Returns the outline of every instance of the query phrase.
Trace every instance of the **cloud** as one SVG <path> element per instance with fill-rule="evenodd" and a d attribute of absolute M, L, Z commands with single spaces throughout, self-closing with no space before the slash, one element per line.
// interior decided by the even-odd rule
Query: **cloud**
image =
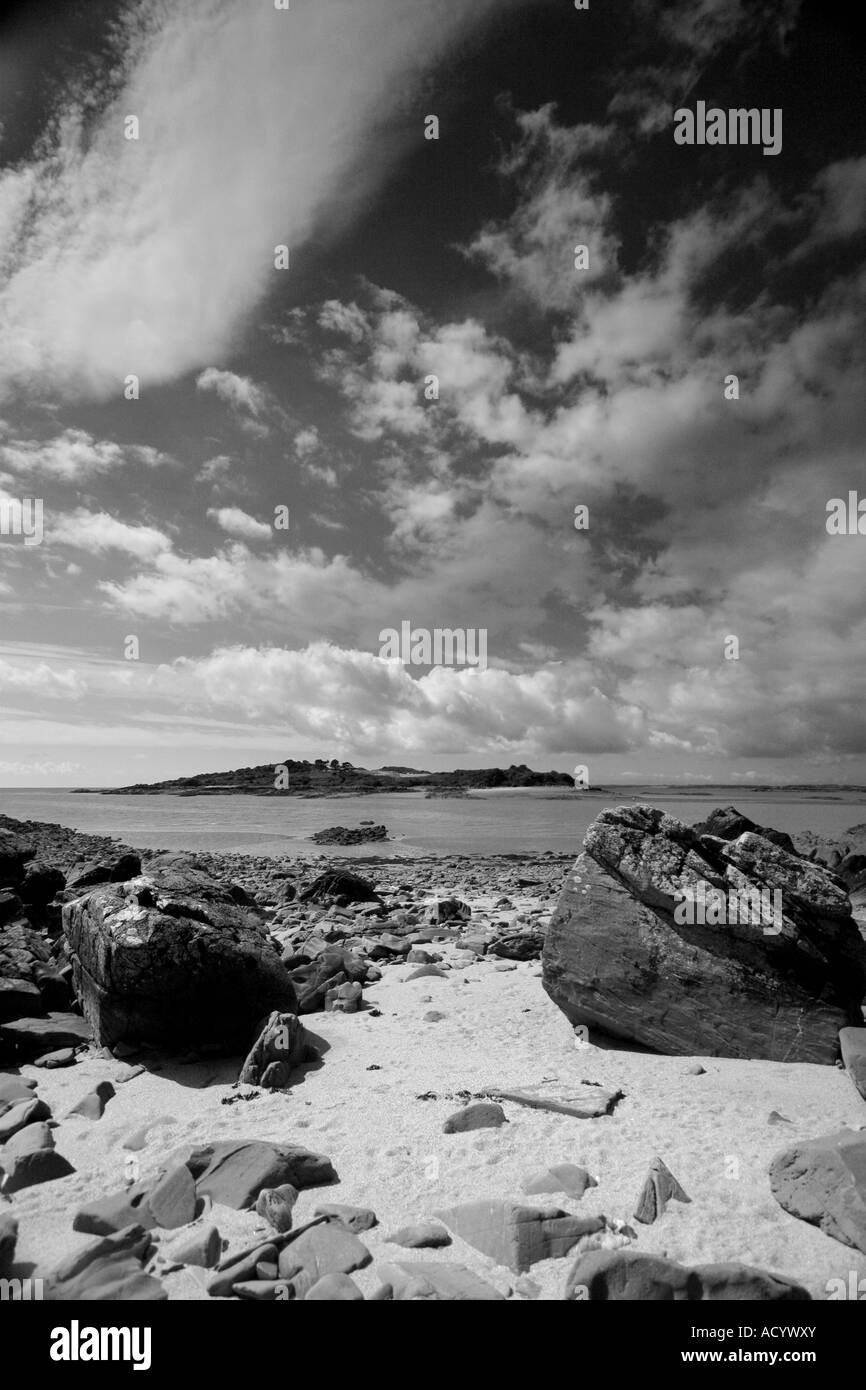
<path fill-rule="evenodd" d="M 209 509 L 207 515 L 214 520 L 228 534 L 245 540 L 273 540 L 274 533 L 270 525 L 260 522 L 238 507 L 226 507 L 228 508 Z"/>
<path fill-rule="evenodd" d="M 0 177 L 0 398 L 16 390 L 105 399 L 121 395 L 125 375 L 137 373 L 145 390 L 218 360 L 232 348 L 253 309 L 276 283 L 274 247 L 286 243 L 294 252 L 328 221 L 339 227 L 408 141 L 422 139 L 422 126 L 408 98 L 416 80 L 457 38 L 503 7 L 487 0 L 315 0 L 278 12 L 272 4 L 224 5 L 218 0 L 187 0 L 177 8 L 146 0 L 126 22 L 116 64 L 86 107 L 70 98 L 38 154 Z M 133 113 L 139 120 L 139 140 L 124 139 L 124 118 Z M 398 112 L 403 126 L 384 133 Z"/>
<path fill-rule="evenodd" d="M 93 513 L 84 508 L 79 508 L 49 523 L 47 537 L 49 542 L 63 544 L 95 555 L 114 550 L 142 560 L 151 560 L 171 549 L 171 540 L 155 527 L 128 524 L 103 512 Z"/>
<path fill-rule="evenodd" d="M 84 430 L 70 428 L 49 440 L 10 438 L 10 426 L 0 426 L 0 439 L 5 434 L 5 442 L 0 443 L 0 462 L 15 474 L 35 479 L 55 480 L 66 483 L 80 483 L 112 472 L 133 463 L 154 467 L 170 461 L 158 451 L 148 446 L 122 445 L 112 441 L 97 440 Z"/>

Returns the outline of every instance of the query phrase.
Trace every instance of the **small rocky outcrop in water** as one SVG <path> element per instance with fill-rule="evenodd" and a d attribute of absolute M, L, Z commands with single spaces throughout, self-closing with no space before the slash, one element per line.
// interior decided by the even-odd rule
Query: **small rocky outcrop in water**
<path fill-rule="evenodd" d="M 866 991 L 866 951 L 842 883 L 819 865 L 788 852 L 762 835 L 748 830 L 732 840 L 705 834 L 648 805 L 602 811 L 586 833 L 584 848 L 562 890 L 543 950 L 545 990 L 573 1022 L 671 1054 L 701 1054 L 832 1063 L 837 1055 L 839 1028 L 861 1021 L 860 1006 Z M 675 909 L 685 894 L 699 895 L 703 885 L 728 893 L 781 893 L 781 914 L 769 933 L 755 921 L 689 924 L 676 921 Z"/>
<path fill-rule="evenodd" d="M 72 960 L 75 991 L 97 1042 L 110 1047 L 121 1041 L 148 1041 L 168 1046 L 216 1041 L 228 1046 L 247 1046 L 253 1027 L 274 1009 L 297 1013 L 296 993 L 261 916 L 251 908 L 238 906 L 229 888 L 175 859 L 127 882 L 103 884 L 63 907 L 63 923 Z"/>
<path fill-rule="evenodd" d="M 309 837 L 312 841 L 318 844 L 329 844 L 350 845 L 364 843 L 372 841 L 384 841 L 389 838 L 386 826 L 382 825 L 375 825 L 371 823 L 354 829 L 340 826 L 331 827 L 314 833 Z"/>

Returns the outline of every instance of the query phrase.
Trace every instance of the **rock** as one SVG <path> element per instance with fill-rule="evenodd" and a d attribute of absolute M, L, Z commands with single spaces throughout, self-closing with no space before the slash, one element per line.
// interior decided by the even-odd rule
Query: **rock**
<path fill-rule="evenodd" d="M 0 1163 L 3 1156 L 10 1157 L 33 1153 L 45 1149 L 53 1149 L 55 1145 L 52 1129 L 46 1121 L 38 1121 L 18 1130 L 5 1144 L 0 1155 Z"/>
<path fill-rule="evenodd" d="M 444 1020 L 447 1016 L 443 1013 L 435 1010 L 429 1010 L 423 1016 L 423 1021 L 434 1023 Z"/>
<path fill-rule="evenodd" d="M 866 1028 L 848 1027 L 840 1031 L 839 1039 L 842 1059 L 850 1078 L 862 1097 L 866 1100 Z"/>
<path fill-rule="evenodd" d="M 427 905 L 427 920 L 432 924 L 442 924 L 450 922 L 458 922 L 470 920 L 471 915 L 471 907 L 463 901 L 454 898 L 435 900 L 435 901 Z"/>
<path fill-rule="evenodd" d="M 210 1269 L 215 1267 L 219 1261 L 222 1248 L 222 1242 L 218 1228 L 212 1222 L 179 1234 L 170 1244 L 163 1247 L 163 1253 L 168 1261 Z"/>
<path fill-rule="evenodd" d="M 538 1283 L 527 1276 L 521 1275 L 515 1282 L 514 1288 L 520 1297 L 535 1300 L 540 1296 L 542 1289 Z"/>
<path fill-rule="evenodd" d="M 235 904 L 229 892 L 205 873 L 182 867 L 151 866 L 146 875 L 99 887 L 64 906 L 63 920 L 74 968 L 75 988 L 98 1043 L 112 1047 L 122 1040 L 147 1041 L 168 1046 L 196 1045 L 217 1035 L 226 1048 L 245 1045 L 256 1024 L 274 1009 L 297 1012 L 295 992 L 275 947 L 263 932 L 262 918 Z"/>
<path fill-rule="evenodd" d="M 428 1300 L 435 1301 L 500 1301 L 504 1295 L 460 1264 L 432 1262 L 407 1262 L 380 1264 L 378 1268 L 379 1277 L 384 1281 L 382 1288 L 374 1297 L 383 1298 L 389 1297 L 399 1301 Z M 390 1287 L 390 1294 L 382 1292 Z"/>
<path fill-rule="evenodd" d="M 4 1051 L 17 1059 L 24 1060 L 58 1048 L 79 1046 L 91 1040 L 91 1029 L 85 1019 L 73 1013 L 49 1012 L 46 1017 L 19 1017 L 13 1021 L 0 1024 L 0 1051 Z"/>
<path fill-rule="evenodd" d="M 299 1195 L 296 1188 L 287 1183 L 279 1187 L 262 1189 L 257 1196 L 255 1209 L 257 1214 L 267 1221 L 276 1231 L 282 1233 L 292 1229 L 293 1209 Z"/>
<path fill-rule="evenodd" d="M 18 1231 L 18 1220 L 9 1213 L 0 1212 L 0 1277 L 7 1277 L 14 1262 Z"/>
<path fill-rule="evenodd" d="M 702 1075 L 706 1074 L 706 1069 L 698 1062 L 687 1068 L 687 1074 L 692 1075 Z"/>
<path fill-rule="evenodd" d="M 759 826 L 741 814 L 733 807 L 715 809 L 705 821 L 694 825 L 694 832 L 700 837 L 707 835 L 717 837 L 727 841 L 735 840 L 743 833 L 748 832 L 756 834 L 779 846 L 792 855 L 796 853 L 795 847 L 789 835 L 784 832 Z"/>
<path fill-rule="evenodd" d="M 2 1173 L 2 1192 L 7 1196 L 30 1187 L 71 1175 L 76 1170 L 53 1146 L 53 1139 L 50 1145 L 45 1145 L 16 1154 L 11 1153 L 8 1145 L 0 1151 L 0 1169 Z M 31 1126 L 33 1130 L 40 1126 Z"/>
<path fill-rule="evenodd" d="M 20 836 L 5 828 L 0 828 L 0 885 L 18 885 L 24 877 L 26 863 L 35 857 L 35 848 Z"/>
<path fill-rule="evenodd" d="M 850 1129 L 843 1129 L 835 1133 L 795 1144 L 774 1156 L 769 1171 L 771 1192 L 779 1204 L 792 1215 L 819 1227 L 825 1234 L 866 1254 L 866 1135 Z"/>
<path fill-rule="evenodd" d="M 22 901 L 33 906 L 44 906 L 51 902 L 53 898 L 65 888 L 66 881 L 63 873 L 57 868 L 51 866 L 40 860 L 34 859 L 27 864 L 19 892 Z"/>
<path fill-rule="evenodd" d="M 406 976 L 405 982 L 413 981 L 422 978 L 434 977 L 443 978 L 447 978 L 446 971 L 435 965 L 418 966 L 413 972 Z"/>
<path fill-rule="evenodd" d="M 727 1056 L 832 1063 L 839 1028 L 857 1019 L 866 984 L 866 950 L 843 890 L 825 870 L 748 831 L 730 843 L 719 838 L 706 844 L 688 826 L 649 806 L 628 806 L 602 812 L 586 832 L 585 847 L 564 886 L 545 941 L 542 970 L 545 990 L 572 1022 L 670 1054 Z M 725 893 L 781 892 L 782 908 L 779 933 L 766 934 L 754 923 L 690 925 L 674 920 L 685 892 L 699 893 L 703 884 Z"/>
<path fill-rule="evenodd" d="M 443 1125 L 443 1133 L 458 1133 L 487 1128 L 497 1128 L 508 1122 L 501 1105 L 487 1101 L 476 1101 L 468 1104 L 447 1118 Z"/>
<path fill-rule="evenodd" d="M 375 1213 L 370 1209 L 360 1208 L 349 1205 L 326 1203 L 316 1207 L 314 1215 L 332 1217 L 337 1219 L 350 1230 L 356 1233 L 360 1233 L 373 1228 L 378 1224 L 378 1219 Z"/>
<path fill-rule="evenodd" d="M 67 892 L 81 893 L 91 887 L 110 882 L 117 883 L 126 882 L 140 875 L 142 867 L 139 856 L 133 853 L 123 853 L 91 861 L 73 869 L 66 883 Z"/>
<path fill-rule="evenodd" d="M 0 1145 L 5 1145 L 17 1132 L 34 1123 L 51 1118 L 51 1112 L 46 1103 L 38 1098 L 34 1097 L 28 1100 L 22 1100 L 10 1106 L 0 1117 Z"/>
<path fill-rule="evenodd" d="M 584 1168 L 568 1163 L 556 1165 L 524 1178 L 521 1185 L 522 1191 L 528 1195 L 541 1195 L 562 1192 L 576 1199 L 580 1199 L 588 1188 L 598 1186 L 596 1181 Z"/>
<path fill-rule="evenodd" d="M 382 902 L 371 883 L 357 875 L 344 870 L 326 870 L 298 895 L 301 902 L 320 902 L 330 898 L 344 897 L 348 902 Z"/>
<path fill-rule="evenodd" d="M 540 959 L 544 945 L 545 934 L 541 932 L 529 931 L 530 932 L 511 933 L 496 940 L 489 946 L 489 953 L 504 960 L 521 961 Z"/>
<path fill-rule="evenodd" d="M 274 1260 L 278 1257 L 277 1245 L 271 1243 L 263 1243 L 221 1261 L 217 1269 L 207 1284 L 207 1292 L 212 1297 L 228 1297 L 236 1287 L 252 1278 L 259 1263 Z"/>
<path fill-rule="evenodd" d="M 267 1086 L 276 1089 L 285 1088 L 293 1070 L 303 1062 L 317 1060 L 319 1055 L 309 1034 L 295 1014 L 274 1011 L 259 1026 L 257 1039 L 247 1056 L 239 1075 L 239 1083 L 249 1085 L 265 1085 L 264 1076 L 269 1075 Z"/>
<path fill-rule="evenodd" d="M 189 1168 L 183 1163 L 172 1168 L 159 1179 L 146 1197 L 146 1205 L 158 1226 L 169 1229 L 176 1229 L 189 1224 L 196 1218 L 196 1186 Z"/>
<path fill-rule="evenodd" d="M 495 1261 L 519 1273 L 527 1270 L 537 1261 L 566 1254 L 583 1236 L 603 1231 L 606 1227 L 605 1217 L 574 1217 L 557 1207 L 531 1208 L 507 1201 L 489 1200 L 466 1204 L 436 1212 L 436 1217 L 447 1225 L 452 1232 Z"/>
<path fill-rule="evenodd" d="M 279 1273 L 281 1279 L 291 1279 L 302 1272 L 308 1275 L 314 1282 L 327 1274 L 348 1274 L 369 1264 L 372 1259 L 370 1252 L 344 1224 L 337 1220 L 328 1220 L 310 1226 L 280 1252 Z"/>
<path fill-rule="evenodd" d="M 351 828 L 336 826 L 313 833 L 309 838 L 316 844 L 339 844 L 346 845 L 385 840 L 389 838 L 387 828 L 383 825 L 371 825 L 358 828 Z"/>
<path fill-rule="evenodd" d="M 152 1248 L 149 1235 L 139 1226 L 133 1225 L 115 1235 L 109 1235 L 88 1245 L 65 1259 L 47 1276 L 44 1289 L 45 1301 L 152 1301 L 165 1299 L 167 1294 L 158 1280 L 144 1273 L 142 1267 Z"/>
<path fill-rule="evenodd" d="M 150 1232 L 157 1223 L 147 1203 L 149 1184 L 140 1182 L 121 1190 L 92 1200 L 79 1207 L 72 1219 L 72 1229 L 82 1233 L 100 1236 L 108 1236 L 118 1234 L 134 1225 Z"/>
<path fill-rule="evenodd" d="M 0 1023 L 4 1023 L 26 1015 L 32 1015 L 39 1012 L 43 1006 L 42 995 L 37 985 L 29 980 L 12 977 L 2 977 L 0 981 Z"/>
<path fill-rule="evenodd" d="M 690 1199 L 662 1160 L 656 1156 L 652 1161 L 648 1175 L 640 1195 L 634 1215 L 636 1220 L 644 1224 L 652 1224 L 664 1214 L 668 1201 L 675 1200 L 684 1203 L 689 1203 Z"/>
<path fill-rule="evenodd" d="M 74 1064 L 76 1054 L 72 1048 L 63 1048 L 49 1052 L 34 1060 L 32 1065 L 39 1068 L 54 1069 L 65 1067 Z"/>
<path fill-rule="evenodd" d="M 736 1264 L 708 1265 L 688 1268 L 662 1257 L 629 1250 L 593 1251 L 578 1258 L 568 1275 L 564 1297 L 568 1301 L 715 1301 L 724 1300 L 803 1301 L 811 1299 L 809 1293 L 793 1281 L 760 1269 Z"/>
<path fill-rule="evenodd" d="M 451 1238 L 444 1227 L 431 1223 L 421 1223 L 403 1227 L 384 1238 L 388 1243 L 402 1246 L 406 1248 L 440 1248 L 451 1244 Z"/>
<path fill-rule="evenodd" d="M 327 1158 L 295 1145 L 278 1145 L 270 1142 L 235 1140 L 199 1146 L 186 1156 L 175 1155 L 173 1161 L 185 1161 L 195 1179 L 197 1195 L 209 1195 L 213 1201 L 237 1209 L 252 1208 L 263 1188 L 279 1187 L 285 1184 L 300 1189 L 336 1182 L 338 1178 L 330 1162 Z"/>
<path fill-rule="evenodd" d="M 88 1093 L 67 1112 L 67 1117 L 74 1115 L 79 1115 L 91 1120 L 97 1120 L 101 1118 L 107 1104 L 116 1094 L 113 1085 L 106 1080 L 98 1083 L 94 1090 Z"/>
<path fill-rule="evenodd" d="M 481 1094 L 496 1097 L 533 1108 L 583 1119 L 594 1118 L 611 1113 L 623 1096 L 622 1090 L 610 1091 L 596 1084 L 583 1083 L 568 1088 L 559 1095 L 545 1095 L 528 1090 L 512 1090 L 493 1085 L 479 1088 Z"/>
<path fill-rule="evenodd" d="M 33 1099 L 33 1093 L 37 1085 L 36 1079 L 26 1077 L 0 1073 L 0 1115 L 19 1102 Z"/>
<path fill-rule="evenodd" d="M 289 976 L 297 993 L 297 1013 L 305 1014 L 324 1009 L 326 995 L 330 989 L 348 982 L 363 983 L 367 970 L 366 962 L 352 952 L 334 947 L 328 947 L 307 965 L 293 969 Z"/>
<path fill-rule="evenodd" d="M 331 1274 L 322 1277 L 310 1289 L 305 1296 L 306 1301 L 324 1300 L 329 1301 L 364 1301 L 363 1295 L 358 1287 L 347 1274 Z"/>
<path fill-rule="evenodd" d="M 325 1011 L 351 1013 L 357 1012 L 359 1005 L 362 1000 L 362 986 L 356 982 L 347 982 L 347 983 L 328 989 L 325 996 L 324 1005 Z"/>
<path fill-rule="evenodd" d="M 407 964 L 413 964 L 426 965 L 438 963 L 442 958 L 438 953 L 428 952 L 419 947 L 412 947 L 406 955 L 406 960 Z"/>

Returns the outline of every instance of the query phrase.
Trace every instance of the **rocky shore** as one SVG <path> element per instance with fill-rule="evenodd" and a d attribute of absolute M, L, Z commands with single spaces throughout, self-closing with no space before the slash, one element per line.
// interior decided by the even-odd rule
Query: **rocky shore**
<path fill-rule="evenodd" d="M 855 848 L 795 844 L 727 809 L 696 828 L 639 805 L 602 813 L 588 831 L 582 856 L 371 857 L 353 863 L 149 852 L 57 827 L 0 819 L 0 1278 L 38 1279 L 45 1299 L 203 1299 L 829 1299 L 866 1276 L 866 943 L 853 898 L 862 871 Z M 782 893 L 780 930 L 677 922 L 675 905 L 699 882 Z"/>

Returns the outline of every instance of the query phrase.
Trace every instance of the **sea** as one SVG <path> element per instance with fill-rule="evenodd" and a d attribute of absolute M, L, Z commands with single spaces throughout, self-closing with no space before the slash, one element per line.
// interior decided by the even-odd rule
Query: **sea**
<path fill-rule="evenodd" d="M 112 836 L 136 848 L 220 852 L 310 858 L 323 855 L 337 858 L 402 857 L 554 853 L 577 854 L 590 821 L 606 806 L 648 802 L 691 824 L 706 817 L 716 807 L 733 805 L 756 823 L 796 834 L 806 831 L 831 839 L 843 838 L 847 830 L 866 821 L 866 792 L 862 789 L 752 789 L 727 787 L 691 789 L 629 786 L 612 792 L 550 788 L 482 790 L 461 798 L 427 798 L 423 791 L 322 798 L 235 796 L 114 795 L 58 789 L 0 789 L 0 810 L 13 818 L 57 823 L 87 833 Z M 363 820 L 386 825 L 390 840 L 353 846 L 317 846 L 309 838 L 314 832 L 335 825 L 358 827 Z"/>

